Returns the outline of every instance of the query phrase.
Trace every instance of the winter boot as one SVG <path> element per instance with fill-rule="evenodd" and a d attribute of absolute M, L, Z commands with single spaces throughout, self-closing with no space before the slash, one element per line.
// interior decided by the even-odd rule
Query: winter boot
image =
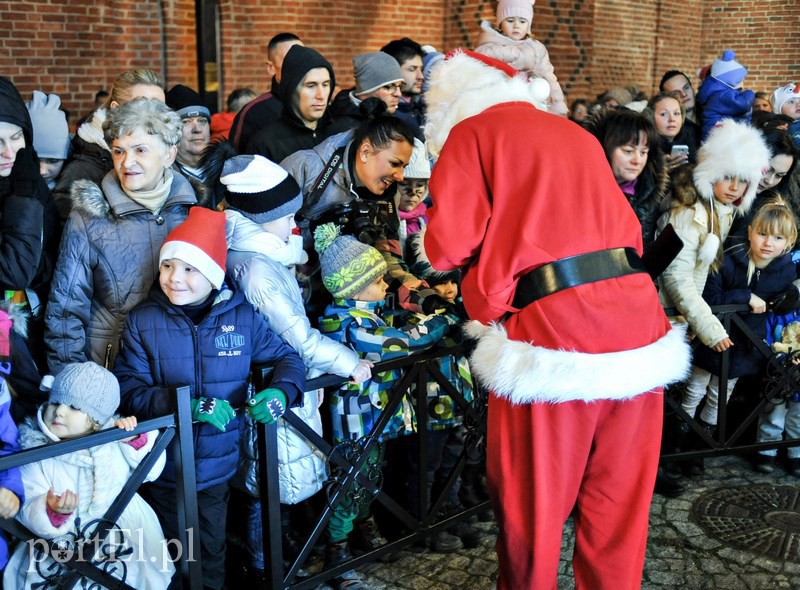
<path fill-rule="evenodd" d="M 325 559 L 325 569 L 327 570 L 342 564 L 351 559 L 352 555 L 349 550 L 347 540 L 343 540 L 335 543 L 330 543 L 326 546 Z M 362 581 L 357 573 L 353 570 L 348 570 L 332 579 L 329 583 L 334 590 L 367 590 L 367 586 Z"/>

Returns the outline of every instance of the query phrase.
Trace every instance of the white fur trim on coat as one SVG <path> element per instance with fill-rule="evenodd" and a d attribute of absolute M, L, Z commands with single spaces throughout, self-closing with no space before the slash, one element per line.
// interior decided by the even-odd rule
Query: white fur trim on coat
<path fill-rule="evenodd" d="M 547 112 L 547 101 L 550 92 L 549 85 L 542 79 L 528 80 L 525 74 L 521 73 L 512 78 L 500 70 L 482 62 L 462 52 L 458 52 L 443 61 L 431 72 L 428 92 L 424 95 L 427 106 L 425 131 L 426 145 L 431 155 L 438 156 L 452 128 L 458 123 L 495 105 L 516 101 L 527 102 Z"/>
<path fill-rule="evenodd" d="M 734 209 L 736 215 L 743 216 L 749 211 L 756 196 L 757 186 L 761 179 L 768 169 L 771 155 L 762 135 L 758 130 L 744 123 L 740 123 L 726 118 L 714 127 L 698 152 L 698 162 L 693 171 L 693 182 L 700 196 L 708 202 L 714 202 L 713 185 L 727 176 L 740 178 L 748 183 L 748 187 L 742 198 L 742 203 Z"/>
<path fill-rule="evenodd" d="M 691 357 L 690 348 L 686 340 L 685 326 L 675 325 L 664 337 L 649 345 L 636 349 L 610 353 L 592 354 L 572 351 L 547 349 L 533 344 L 509 339 L 504 328 L 497 324 L 486 326 L 472 320 L 463 328 L 468 337 L 479 340 L 470 359 L 470 366 L 474 376 L 494 394 L 516 404 L 629 399 L 658 387 L 683 380 L 688 374 Z"/>

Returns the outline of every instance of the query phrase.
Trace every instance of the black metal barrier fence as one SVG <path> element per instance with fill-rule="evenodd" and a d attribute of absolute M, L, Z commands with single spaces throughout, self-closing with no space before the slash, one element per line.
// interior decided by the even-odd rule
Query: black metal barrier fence
<path fill-rule="evenodd" d="M 42 590 L 73 587 L 82 578 L 87 578 L 98 585 L 114 590 L 137 590 L 126 583 L 126 567 L 113 557 L 120 539 L 108 540 L 109 535 L 115 530 L 117 521 L 167 446 L 172 442 L 175 451 L 176 487 L 180 536 L 178 540 L 182 548 L 197 548 L 194 554 L 199 555 L 199 537 L 194 450 L 189 387 L 183 387 L 175 390 L 177 413 L 140 423 L 133 431 L 109 429 L 78 438 L 24 450 L 0 458 L 0 471 L 71 453 L 155 430 L 160 431 L 152 449 L 134 470 L 119 495 L 101 518 L 88 523 L 81 523 L 80 529 L 55 539 L 40 539 L 14 519 L 0 519 L 0 528 L 29 546 L 32 557 L 35 550 L 42 552 L 39 556 L 42 562 L 47 555 L 54 558 L 47 570 L 38 570 L 43 579 L 37 586 Z M 203 588 L 200 559 L 182 559 L 179 566 L 184 588 Z"/>
<path fill-rule="evenodd" d="M 259 461 L 259 480 L 267 484 L 260 487 L 262 510 L 262 527 L 267 587 L 274 589 L 310 589 L 344 572 L 385 556 L 489 508 L 488 501 L 445 518 L 439 515 L 448 494 L 457 482 L 468 456 L 478 453 L 481 457 L 485 456 L 487 393 L 475 385 L 472 389 L 473 399 L 468 401 L 440 369 L 439 360 L 446 356 L 466 354 L 466 347 L 440 348 L 400 359 L 378 363 L 373 369 L 373 374 L 391 370 L 401 370 L 401 375 L 388 392 L 388 399 L 371 431 L 362 438 L 333 445 L 324 439 L 292 412 L 286 412 L 284 419 L 327 457 L 329 477 L 324 486 L 327 502 L 296 558 L 286 566 L 282 552 L 279 496 L 277 426 L 258 424 L 258 454 L 266 461 Z M 300 579 L 297 575 L 309 561 L 314 547 L 322 537 L 335 508 L 345 500 L 354 501 L 361 495 L 369 495 L 410 531 L 396 540 L 335 567 Z M 418 513 L 412 513 L 382 489 L 380 465 L 368 465 L 370 452 L 379 442 L 379 436 L 404 398 L 412 400 L 416 417 L 418 438 Z M 443 487 L 436 497 L 429 497 L 427 456 L 429 437 L 427 406 L 427 385 L 435 381 L 443 394 L 452 398 L 454 412 L 461 416 L 466 433 L 464 448 L 447 476 Z M 337 389 L 347 380 L 327 375 L 307 382 L 307 391 Z"/>
<path fill-rule="evenodd" d="M 277 426 L 258 424 L 259 481 L 262 506 L 262 527 L 267 587 L 273 589 L 308 590 L 348 570 L 364 565 L 488 509 L 487 502 L 443 518 L 440 511 L 451 488 L 456 484 L 469 456 L 485 456 L 487 393 L 473 382 L 473 399 L 468 401 L 439 368 L 439 360 L 446 356 L 467 354 L 467 347 L 441 348 L 375 365 L 373 373 L 398 369 L 400 376 L 388 393 L 388 401 L 372 430 L 361 439 L 332 445 L 291 411 L 283 419 L 327 457 L 329 476 L 324 486 L 327 502 L 294 561 L 286 562 L 282 553 Z M 731 352 L 721 352 L 720 395 L 718 405 L 718 428 L 713 436 L 681 408 L 678 386 L 665 392 L 665 414 L 687 424 L 706 447 L 661 454 L 668 461 L 781 448 L 800 445 L 798 438 L 769 443 L 757 443 L 742 439 L 767 403 L 796 403 L 800 385 L 800 352 L 777 356 L 744 322 L 740 314 L 750 311 L 746 305 L 712 307 L 729 334 L 733 325 L 767 361 L 767 371 L 747 412 L 734 424 L 729 418 L 727 388 Z M 137 468 L 117 499 L 95 528 L 83 527 L 92 532 L 91 545 L 102 541 L 137 490 L 160 453 L 172 442 L 175 447 L 179 528 L 191 535 L 178 540 L 185 546 L 199 547 L 193 442 L 188 388 L 177 389 L 177 414 L 141 423 L 134 431 L 107 430 L 73 440 L 27 450 L 0 458 L 0 470 L 7 469 L 157 429 L 160 433 L 153 451 Z M 407 533 L 383 546 L 330 569 L 299 578 L 298 574 L 310 561 L 314 547 L 321 540 L 334 509 L 347 499 L 351 502 L 360 495 L 370 496 L 406 527 Z M 410 511 L 381 488 L 381 465 L 369 465 L 370 452 L 403 398 L 413 401 L 418 437 L 418 510 Z M 428 444 L 427 383 L 435 382 L 462 418 L 466 433 L 464 447 L 436 497 L 429 497 L 427 458 Z M 89 553 L 59 562 L 57 587 L 64 587 L 65 576 L 74 581 L 83 576 L 109 588 L 130 589 L 129 585 L 105 572 L 102 560 L 93 563 Z M 198 550 L 194 560 L 181 559 L 179 566 L 185 589 L 203 588 Z M 328 375 L 307 382 L 307 392 L 322 388 L 329 392 L 341 386 L 346 379 Z M 0 520 L 0 528 L 25 542 L 37 539 L 15 520 Z M 267 371 L 254 370 L 256 390 L 268 382 Z"/>
<path fill-rule="evenodd" d="M 692 448 L 662 452 L 661 459 L 666 462 L 724 455 L 752 453 L 764 450 L 800 446 L 800 439 L 785 438 L 781 441 L 758 443 L 755 438 L 747 439 L 757 425 L 759 415 L 768 404 L 787 404 L 798 403 L 800 394 L 800 349 L 786 353 L 774 353 L 766 342 L 751 330 L 742 317 L 751 311 L 748 305 L 720 305 L 711 308 L 729 335 L 733 326 L 737 328 L 734 347 L 751 346 L 765 360 L 766 370 L 762 375 L 743 377 L 749 393 L 744 400 L 735 400 L 738 412 L 732 417 L 728 391 L 731 348 L 721 353 L 717 427 L 711 432 L 693 416 L 689 416 L 681 406 L 682 385 L 672 387 L 665 391 L 665 438 L 669 436 L 669 426 L 685 424 L 695 436 Z M 678 315 L 677 310 L 667 309 L 669 315 Z"/>

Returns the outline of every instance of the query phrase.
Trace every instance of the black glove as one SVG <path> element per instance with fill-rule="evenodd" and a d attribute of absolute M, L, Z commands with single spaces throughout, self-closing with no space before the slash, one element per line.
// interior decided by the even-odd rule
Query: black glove
<path fill-rule="evenodd" d="M 444 314 L 458 315 L 455 305 L 437 294 L 426 295 L 422 302 L 421 306 L 423 313 L 429 315 L 446 313 Z"/>
<path fill-rule="evenodd" d="M 9 178 L 10 184 L 15 195 L 22 196 L 32 195 L 36 185 L 41 177 L 38 164 L 34 150 L 26 147 L 19 150 L 16 154 L 15 160 Z"/>
<path fill-rule="evenodd" d="M 798 307 L 798 301 L 800 301 L 800 291 L 796 285 L 792 284 L 785 292 L 779 295 L 770 303 L 769 308 L 772 312 L 778 315 L 784 315 L 792 311 Z"/>

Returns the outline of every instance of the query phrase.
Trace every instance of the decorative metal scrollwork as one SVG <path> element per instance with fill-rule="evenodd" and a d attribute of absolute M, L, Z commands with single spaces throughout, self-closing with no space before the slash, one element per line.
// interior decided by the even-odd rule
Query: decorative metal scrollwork
<path fill-rule="evenodd" d="M 488 410 L 488 391 L 479 385 L 474 388 L 473 397 L 471 404 L 472 411 L 466 412 L 464 417 L 465 439 L 465 446 L 468 448 L 474 448 L 473 454 L 480 457 L 485 457 L 486 437 L 486 422 Z"/>
<path fill-rule="evenodd" d="M 769 358 L 767 367 L 764 392 L 765 398 L 774 405 L 786 404 L 800 401 L 800 349 L 786 353 L 776 353 Z"/>
<path fill-rule="evenodd" d="M 382 453 L 368 451 L 368 444 L 372 441 L 368 435 L 357 440 L 345 440 L 334 446 L 331 452 L 331 457 L 337 455 L 343 458 L 349 466 L 359 462 L 366 454 L 366 458 L 360 470 L 360 474 L 365 477 L 377 487 L 375 492 L 366 488 L 353 479 L 345 491 L 342 505 L 349 506 L 358 506 L 375 495 L 382 485 Z M 328 504 L 332 507 L 332 498 L 343 488 L 349 469 L 340 465 L 328 458 L 330 478 L 325 485 Z"/>
<path fill-rule="evenodd" d="M 95 519 L 83 525 L 78 517 L 75 521 L 75 529 L 47 543 L 30 542 L 30 558 L 34 561 L 36 573 L 43 579 L 31 585 L 32 590 L 65 590 L 66 576 L 72 571 L 66 564 L 72 560 L 87 561 L 101 570 L 125 583 L 128 572 L 126 560 L 135 551 L 121 530 L 115 524 L 101 519 Z M 83 590 L 100 590 L 103 586 L 82 576 L 78 586 Z M 102 523 L 111 524 L 110 531 L 102 541 L 94 539 L 96 529 Z M 70 588 L 75 583 L 71 581 Z"/>

